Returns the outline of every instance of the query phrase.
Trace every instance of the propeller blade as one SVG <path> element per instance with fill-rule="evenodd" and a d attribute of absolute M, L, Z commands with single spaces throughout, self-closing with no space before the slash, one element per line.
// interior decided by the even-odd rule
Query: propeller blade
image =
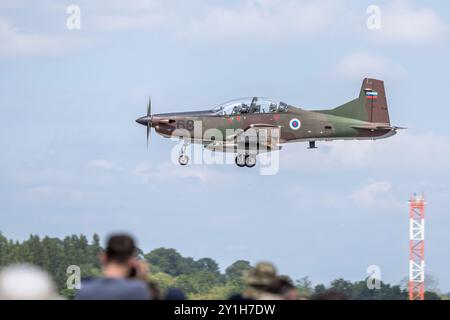
<path fill-rule="evenodd" d="M 150 118 L 150 119 L 147 123 L 147 149 L 149 145 L 150 134 L 151 132 L 151 122 L 152 118 Z M 147 117 L 152 117 L 151 114 L 151 97 L 149 97 L 149 99 L 147 111 Z"/>
<path fill-rule="evenodd" d="M 147 149 L 149 145 L 150 131 L 151 130 L 150 123 L 148 123 L 147 126 Z"/>

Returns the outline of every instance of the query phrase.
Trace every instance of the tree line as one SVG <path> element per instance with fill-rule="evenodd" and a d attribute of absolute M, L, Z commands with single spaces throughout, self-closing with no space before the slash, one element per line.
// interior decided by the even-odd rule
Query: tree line
<path fill-rule="evenodd" d="M 196 260 L 190 257 L 184 257 L 174 249 L 168 248 L 158 248 L 146 253 L 140 250 L 138 254 L 150 264 L 150 270 L 149 281 L 153 281 L 163 290 L 173 287 L 183 290 L 190 299 L 225 299 L 234 294 L 240 292 L 244 289 L 243 275 L 253 267 L 249 261 L 239 260 L 233 263 L 222 272 L 217 262 L 210 258 L 203 258 Z M 103 249 L 100 243 L 100 237 L 95 233 L 90 241 L 83 235 L 75 235 L 67 236 L 62 239 L 45 236 L 32 235 L 26 240 L 20 242 L 9 239 L 0 233 L 0 267 L 15 263 L 28 263 L 36 265 L 47 271 L 53 278 L 58 287 L 60 294 L 68 298 L 73 297 L 75 292 L 66 288 L 66 283 L 68 276 L 66 272 L 68 266 L 73 265 L 79 266 L 83 277 L 93 277 L 101 275 L 101 267 L 98 258 Z M 402 300 L 407 299 L 407 290 L 399 285 L 392 285 L 381 282 L 381 289 L 369 290 L 365 280 L 353 282 L 343 279 L 333 280 L 329 285 L 319 284 L 314 286 L 308 277 L 292 280 L 300 295 L 304 297 L 313 297 L 326 291 L 332 290 L 343 293 L 350 299 L 357 299 Z M 447 298 L 447 296 L 441 296 L 434 292 L 426 292 L 426 299 L 433 299 Z"/>

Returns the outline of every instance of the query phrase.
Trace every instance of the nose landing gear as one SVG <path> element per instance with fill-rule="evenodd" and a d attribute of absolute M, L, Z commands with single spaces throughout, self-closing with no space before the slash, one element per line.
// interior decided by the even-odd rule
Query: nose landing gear
<path fill-rule="evenodd" d="M 189 157 L 186 155 L 180 155 L 178 159 L 179 164 L 183 166 L 187 165 L 189 161 Z"/>
<path fill-rule="evenodd" d="M 188 142 L 184 142 L 184 143 L 180 151 L 180 155 L 178 159 L 179 164 L 183 166 L 187 165 L 189 161 L 189 157 L 186 154 L 186 149 L 189 144 Z"/>

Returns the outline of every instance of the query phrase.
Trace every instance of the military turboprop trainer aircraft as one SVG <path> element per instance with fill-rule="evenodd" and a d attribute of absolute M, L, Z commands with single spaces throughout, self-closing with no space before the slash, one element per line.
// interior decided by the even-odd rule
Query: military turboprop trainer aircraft
<path fill-rule="evenodd" d="M 181 165 L 185 165 L 190 161 L 186 153 L 186 148 L 189 143 L 201 143 L 211 151 L 232 152 L 236 154 L 235 162 L 240 167 L 253 167 L 256 163 L 256 154 L 263 152 L 268 152 L 281 149 L 280 144 L 294 142 L 309 142 L 309 149 L 316 149 L 316 141 L 347 140 L 374 140 L 387 138 L 396 134 L 398 130 L 403 128 L 391 126 L 389 116 L 384 84 L 382 80 L 370 79 L 365 78 L 360 91 L 359 97 L 334 109 L 326 110 L 309 111 L 284 103 L 256 97 L 233 100 L 204 111 L 157 114 L 151 114 L 151 100 L 148 105 L 147 114 L 135 121 L 147 127 L 147 144 L 151 128 L 164 137 L 177 137 L 184 140 L 178 161 Z M 248 139 L 243 145 L 243 149 L 238 147 L 238 140 L 251 131 L 256 132 L 257 136 L 263 135 L 263 139 L 257 139 L 256 148 L 249 148 Z M 207 134 L 213 129 L 216 134 Z M 265 131 L 265 135 L 260 134 Z"/>

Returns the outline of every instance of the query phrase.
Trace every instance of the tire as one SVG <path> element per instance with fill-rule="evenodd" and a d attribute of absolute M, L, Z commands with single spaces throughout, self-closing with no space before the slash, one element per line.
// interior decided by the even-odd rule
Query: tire
<path fill-rule="evenodd" d="M 180 156 L 178 159 L 179 164 L 183 166 L 187 165 L 189 161 L 189 157 L 185 155 L 184 156 Z"/>
<path fill-rule="evenodd" d="M 247 155 L 245 158 L 245 165 L 250 168 L 254 167 L 256 164 L 256 156 L 252 155 Z"/>
<path fill-rule="evenodd" d="M 235 162 L 238 167 L 244 167 L 246 166 L 245 162 L 245 158 L 243 154 L 238 154 L 235 159 Z"/>

